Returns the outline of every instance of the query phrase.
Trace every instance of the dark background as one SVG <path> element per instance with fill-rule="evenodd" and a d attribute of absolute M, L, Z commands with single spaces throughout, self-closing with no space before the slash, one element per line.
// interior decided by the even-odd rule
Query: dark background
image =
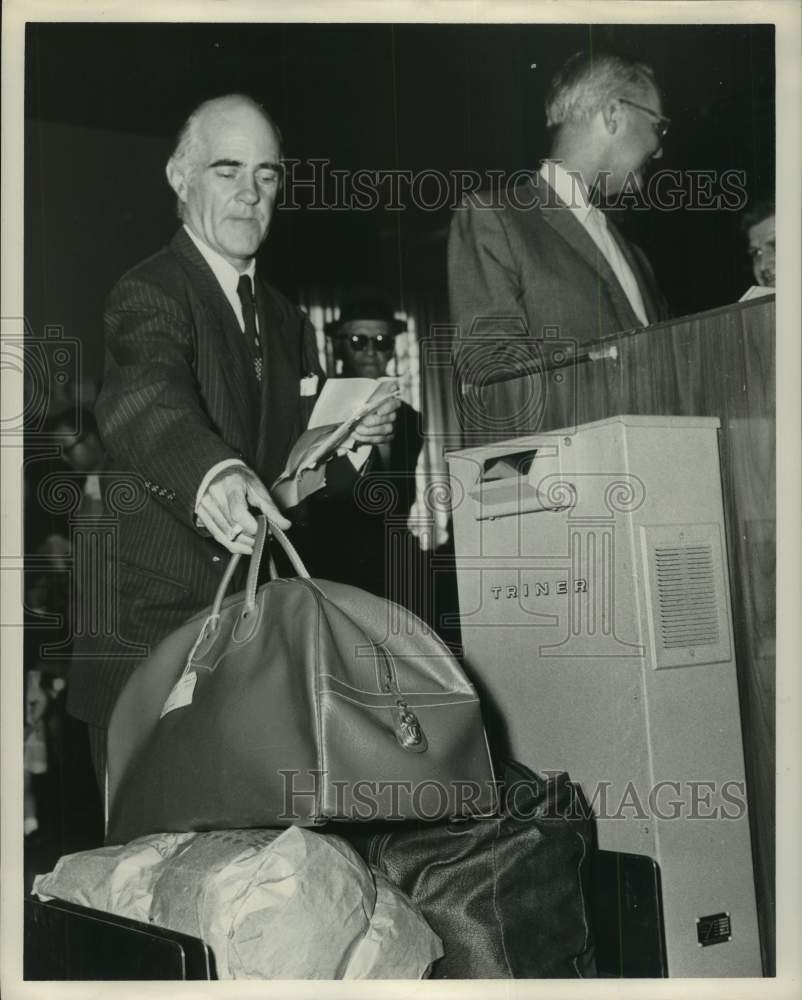
<path fill-rule="evenodd" d="M 84 372 L 99 376 L 102 365 L 102 303 L 111 285 L 127 267 L 166 243 L 175 228 L 174 201 L 162 171 L 181 120 L 200 100 L 229 91 L 246 91 L 264 103 L 284 131 L 286 157 L 329 159 L 335 169 L 519 170 L 533 168 L 548 151 L 542 98 L 551 73 L 575 50 L 613 48 L 653 64 L 673 123 L 659 167 L 682 170 L 744 170 L 750 196 L 774 187 L 774 26 L 666 26 L 358 24 L 123 25 L 38 23 L 27 26 L 25 252 L 26 315 L 35 334 L 51 323 L 84 342 Z M 428 212 L 410 207 L 403 211 L 278 211 L 260 262 L 272 282 L 292 297 L 340 302 L 344 289 L 359 283 L 383 285 L 396 308 L 426 297 L 428 315 L 445 322 L 445 243 L 449 209 Z M 736 212 L 629 210 L 618 221 L 647 252 L 676 316 L 737 300 L 751 282 Z"/>

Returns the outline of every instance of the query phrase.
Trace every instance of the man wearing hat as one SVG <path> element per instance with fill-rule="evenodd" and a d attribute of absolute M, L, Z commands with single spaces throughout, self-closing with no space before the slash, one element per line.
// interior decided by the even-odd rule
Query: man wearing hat
<path fill-rule="evenodd" d="M 415 470 L 421 447 L 418 413 L 402 402 L 396 416 L 393 440 L 374 446 L 358 477 L 346 482 L 349 469 L 342 463 L 331 464 L 324 489 L 287 514 L 298 529 L 296 538 L 310 570 L 318 577 L 338 579 L 409 606 L 418 604 L 411 582 L 412 564 L 417 565 L 417 543 L 405 526 L 416 495 Z M 344 304 L 339 319 L 326 325 L 326 334 L 331 340 L 339 377 L 377 379 L 385 375 L 395 352 L 395 337 L 405 331 L 405 324 L 395 318 L 390 305 L 378 298 L 368 297 Z"/>
<path fill-rule="evenodd" d="M 389 305 L 377 299 L 365 299 L 347 303 L 342 309 L 339 319 L 326 325 L 326 333 L 333 341 L 334 355 L 338 365 L 338 373 L 344 377 L 378 378 L 384 375 L 395 350 L 395 337 L 405 329 L 404 323 L 395 318 Z"/>

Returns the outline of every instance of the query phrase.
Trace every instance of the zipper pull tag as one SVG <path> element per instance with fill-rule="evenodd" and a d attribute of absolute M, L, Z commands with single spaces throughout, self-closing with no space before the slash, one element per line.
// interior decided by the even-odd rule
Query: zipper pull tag
<path fill-rule="evenodd" d="M 397 707 L 394 712 L 396 724 L 395 728 L 397 741 L 407 751 L 418 753 L 428 750 L 428 742 L 420 724 L 419 719 L 403 700 L 397 699 Z"/>

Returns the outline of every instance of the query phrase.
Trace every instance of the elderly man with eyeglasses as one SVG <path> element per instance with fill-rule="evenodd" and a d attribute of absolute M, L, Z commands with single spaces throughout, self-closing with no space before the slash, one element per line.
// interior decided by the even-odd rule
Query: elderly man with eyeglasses
<path fill-rule="evenodd" d="M 667 309 L 645 255 L 624 238 L 598 205 L 625 190 L 640 189 L 649 166 L 662 156 L 662 145 L 670 123 L 665 116 L 652 68 L 619 55 L 597 53 L 573 55 L 552 79 L 545 101 L 546 120 L 553 134 L 548 158 L 524 183 L 506 191 L 471 194 L 453 217 L 448 246 L 449 290 L 452 319 L 459 327 L 455 361 L 462 384 L 483 384 L 489 376 L 512 379 L 538 350 L 530 343 L 556 333 L 560 339 L 582 344 L 619 331 L 645 326 L 667 317 Z M 519 423 L 507 427 L 502 419 L 516 393 L 526 393 L 525 384 L 486 385 L 482 401 L 497 437 L 524 430 Z"/>

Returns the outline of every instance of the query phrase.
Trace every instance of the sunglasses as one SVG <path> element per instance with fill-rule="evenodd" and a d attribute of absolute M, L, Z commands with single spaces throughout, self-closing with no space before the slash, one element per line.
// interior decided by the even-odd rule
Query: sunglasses
<path fill-rule="evenodd" d="M 373 336 L 362 334 L 355 334 L 351 335 L 346 335 L 341 338 L 354 352 L 361 352 L 371 343 L 377 352 L 392 352 L 394 349 L 394 337 L 387 335 L 380 334 Z"/>
<path fill-rule="evenodd" d="M 653 127 L 659 139 L 664 139 L 668 132 L 671 124 L 671 119 L 661 115 L 652 109 L 631 100 L 619 97 L 618 100 L 623 103 L 633 107 L 649 115 L 653 120 Z"/>

